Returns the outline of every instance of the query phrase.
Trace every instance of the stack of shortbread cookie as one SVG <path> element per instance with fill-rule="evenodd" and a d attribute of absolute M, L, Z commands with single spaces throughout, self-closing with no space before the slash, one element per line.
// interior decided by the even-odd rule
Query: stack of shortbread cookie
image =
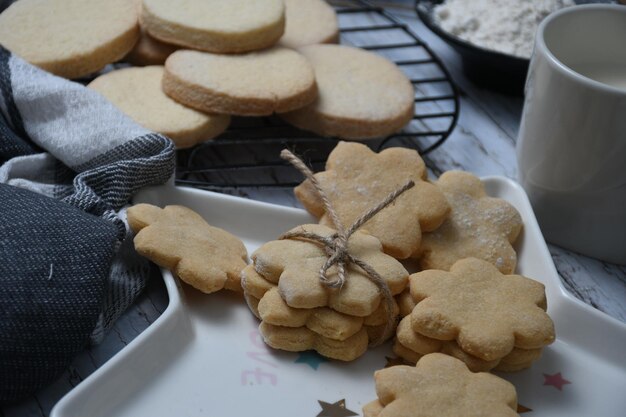
<path fill-rule="evenodd" d="M 102 94 L 131 118 L 148 129 L 167 135 L 182 149 L 220 135 L 228 126 L 231 116 L 263 116 L 277 113 L 293 126 L 325 136 L 334 136 L 358 140 L 386 136 L 403 128 L 412 119 L 414 112 L 414 93 L 412 84 L 397 66 L 381 56 L 353 47 L 326 44 L 337 42 L 339 35 L 336 15 L 333 8 L 322 0 L 139 0 L 20 0 L 0 15 L 0 43 L 32 63 L 61 76 L 75 78 L 87 76 L 122 58 L 134 65 L 150 65 L 142 68 L 125 68 L 101 75 L 88 86 Z"/>
<path fill-rule="evenodd" d="M 346 281 L 342 288 L 328 288 L 320 282 L 319 272 L 328 258 L 324 249 L 314 242 L 303 239 L 284 239 L 269 242 L 263 245 L 252 254 L 253 263 L 242 270 L 242 285 L 246 300 L 253 313 L 261 320 L 260 331 L 265 341 L 274 348 L 291 351 L 314 350 L 327 357 L 347 361 L 354 360 L 366 351 L 369 343 L 380 338 L 389 319 L 393 326 L 398 316 L 397 305 L 391 312 L 387 312 L 378 288 L 368 279 L 363 271 L 357 268 L 349 268 L 346 274 Z M 357 231 L 349 239 L 350 253 L 372 266 L 384 280 L 392 294 L 399 294 L 407 285 L 408 273 L 401 263 L 382 252 L 382 247 L 378 239 Z M 311 233 L 329 238 L 335 231 L 323 225 L 303 225 L 291 231 Z M 336 276 L 336 268 L 329 270 L 330 276 Z"/>
<path fill-rule="evenodd" d="M 460 359 L 474 372 L 496 370 L 512 372 L 527 368 L 541 356 L 542 348 L 552 343 L 555 338 L 553 323 L 545 311 L 547 303 L 543 284 L 519 275 L 505 275 L 489 262 L 475 258 L 465 258 L 455 263 L 449 271 L 439 270 L 426 270 L 410 276 L 410 293 L 415 305 L 410 314 L 403 318 L 398 326 L 396 340 L 393 349 L 396 354 L 412 364 L 424 355 L 435 352 L 441 352 Z"/>

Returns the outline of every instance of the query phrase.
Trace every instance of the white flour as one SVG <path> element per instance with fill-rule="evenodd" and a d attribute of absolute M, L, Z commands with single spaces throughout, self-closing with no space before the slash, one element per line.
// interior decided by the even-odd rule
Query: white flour
<path fill-rule="evenodd" d="M 554 11 L 564 7 L 575 5 L 574 0 L 448 0 L 435 8 L 435 15 L 441 27 L 445 30 L 464 40 L 481 47 L 525 58 L 530 58 L 532 52 L 536 31 L 539 24 L 547 15 Z"/>

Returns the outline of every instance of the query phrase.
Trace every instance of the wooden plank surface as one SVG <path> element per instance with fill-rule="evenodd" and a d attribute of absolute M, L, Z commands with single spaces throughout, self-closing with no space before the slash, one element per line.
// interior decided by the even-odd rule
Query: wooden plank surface
<path fill-rule="evenodd" d="M 522 98 L 508 96 L 480 88 L 464 76 L 461 62 L 457 54 L 441 40 L 428 31 L 416 17 L 409 0 L 384 3 L 404 22 L 432 47 L 451 73 L 461 92 L 461 111 L 458 125 L 449 139 L 441 147 L 424 158 L 434 176 L 448 169 L 463 169 L 479 175 L 503 175 L 516 179 L 517 169 L 514 149 L 523 103 Z M 24 402 L 0 409 L 0 417 L 47 416 L 56 402 L 65 394 L 113 356 L 156 320 L 167 306 L 167 295 L 160 277 L 156 276 L 151 280 L 146 291 L 132 308 L 125 313 L 100 345 L 88 348 L 80 354 L 63 375 L 55 382 Z M 550 244 L 551 254 L 566 288 L 583 301 L 619 320 L 626 321 L 626 267 L 608 264 L 576 254 Z M 299 206 L 291 191 L 281 190 L 238 190 L 235 194 L 250 198 L 291 206 Z M 342 24 L 357 24 L 348 16 L 342 16 Z M 379 40 L 389 35 L 378 33 Z"/>

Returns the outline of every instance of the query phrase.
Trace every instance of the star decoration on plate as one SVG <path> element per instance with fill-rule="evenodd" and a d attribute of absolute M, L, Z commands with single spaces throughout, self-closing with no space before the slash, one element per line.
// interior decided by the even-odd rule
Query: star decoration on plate
<path fill-rule="evenodd" d="M 518 404 L 517 409 L 517 413 L 520 414 L 530 412 L 534 411 L 532 409 L 520 404 Z"/>
<path fill-rule="evenodd" d="M 398 365 L 406 365 L 406 363 L 402 358 L 398 357 L 389 357 L 385 356 L 386 361 L 385 368 Z"/>
<path fill-rule="evenodd" d="M 318 402 L 322 408 L 322 412 L 318 413 L 316 417 L 342 417 L 357 416 L 358 414 L 346 408 L 345 403 L 345 399 L 342 399 L 332 404 L 319 400 Z"/>
<path fill-rule="evenodd" d="M 311 367 L 312 369 L 317 370 L 321 363 L 328 362 L 328 360 L 320 355 L 314 351 L 311 350 L 298 353 L 298 357 L 294 363 L 305 363 Z"/>
<path fill-rule="evenodd" d="M 571 384 L 571 382 L 563 378 L 560 372 L 557 373 L 553 375 L 543 373 L 544 379 L 544 384 L 542 385 L 549 385 L 553 386 L 559 390 L 560 391 L 562 391 L 562 387 L 567 384 Z"/>

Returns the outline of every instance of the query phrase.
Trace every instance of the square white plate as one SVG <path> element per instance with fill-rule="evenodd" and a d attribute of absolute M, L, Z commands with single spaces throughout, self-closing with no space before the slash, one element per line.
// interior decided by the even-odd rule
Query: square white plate
<path fill-rule="evenodd" d="M 265 346 L 257 330 L 258 321 L 249 311 L 241 296 L 225 291 L 208 296 L 178 282 L 165 270 L 163 274 L 170 301 L 166 310 L 158 320 L 109 361 L 64 397 L 53 409 L 51 417 L 158 416 L 246 416 L 299 417 L 360 415 L 364 404 L 376 398 L 372 372 L 384 367 L 392 355 L 390 342 L 371 351 L 351 363 L 322 360 L 317 354 L 275 351 Z M 517 272 L 543 282 L 546 286 L 550 314 L 556 325 L 557 341 L 545 350 L 542 358 L 528 370 L 512 374 L 500 374 L 517 386 L 519 402 L 531 416 L 608 416 L 623 417 L 626 413 L 626 325 L 584 304 L 567 293 L 561 283 L 524 191 L 513 181 L 500 177 L 483 178 L 489 195 L 506 199 L 518 209 L 524 219 L 524 229 L 517 246 L 519 256 Z M 250 252 L 295 226 L 314 221 L 304 210 L 268 204 L 199 190 L 169 186 L 144 189 L 134 200 L 159 205 L 182 204 L 198 212 L 211 224 L 223 228 L 240 237 Z"/>

